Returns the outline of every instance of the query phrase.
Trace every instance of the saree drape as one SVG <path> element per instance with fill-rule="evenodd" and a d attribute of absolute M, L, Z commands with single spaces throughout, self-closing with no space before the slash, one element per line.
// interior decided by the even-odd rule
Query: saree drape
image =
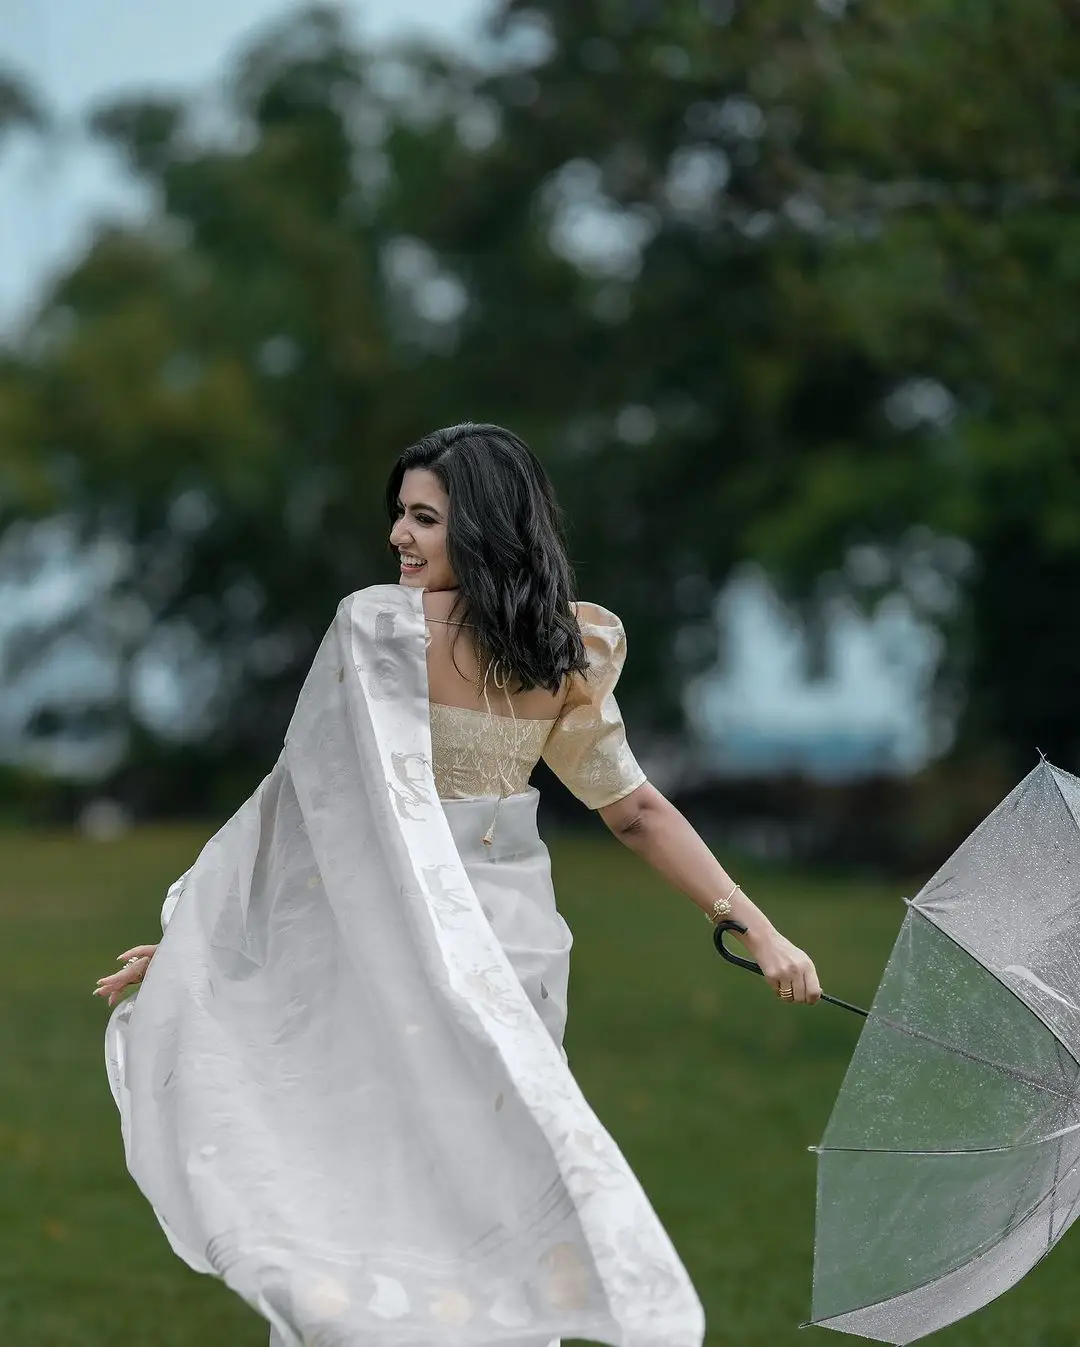
<path fill-rule="evenodd" d="M 138 993 L 114 1009 L 106 1034 L 106 1064 L 120 1114 L 127 1165 L 178 1255 L 198 1271 L 217 1275 L 268 1320 L 280 1347 L 533 1343 L 569 1336 L 629 1347 L 700 1347 L 702 1308 L 676 1252 L 624 1157 L 587 1104 L 561 1051 L 570 935 L 554 904 L 546 851 L 536 834 L 534 790 L 503 801 L 496 847 L 480 844 L 490 800 L 439 802 L 432 779 L 422 591 L 389 584 L 360 591 L 342 601 L 301 691 L 280 759 L 260 787 L 212 839 L 166 899 L 162 942 Z"/>

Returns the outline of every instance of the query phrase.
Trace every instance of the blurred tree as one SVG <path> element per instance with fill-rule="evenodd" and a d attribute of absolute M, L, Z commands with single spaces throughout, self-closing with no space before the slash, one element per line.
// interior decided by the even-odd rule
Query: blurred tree
<path fill-rule="evenodd" d="M 1080 159 L 1080 9 L 1070 0 L 1032 4 L 895 0 L 887 6 L 853 6 L 833 31 L 834 75 L 821 88 L 819 129 L 829 157 L 808 165 L 807 188 L 833 235 L 814 294 L 804 288 L 794 314 L 888 371 L 890 388 L 876 415 L 884 427 L 872 454 L 858 438 L 840 437 L 821 454 L 799 454 L 784 504 L 756 522 L 748 538 L 789 567 L 812 572 L 835 562 L 850 544 L 873 545 L 881 561 L 871 591 L 902 585 L 931 612 L 952 610 L 960 576 L 962 600 L 947 672 L 953 691 L 964 689 L 963 742 L 970 751 L 987 741 L 1002 748 L 1012 772 L 1032 766 L 1036 745 L 1073 770 L 1080 770 L 1080 640 L 1070 615 L 1080 593 L 1080 389 L 1072 373 L 1080 359 Z"/>
<path fill-rule="evenodd" d="M 628 687 L 656 689 L 678 648 L 692 658 L 709 647 L 669 639 L 676 623 L 700 630 L 711 595 L 739 556 L 763 558 L 797 598 L 843 589 L 871 600 L 897 590 L 951 636 L 939 694 L 945 719 L 966 701 L 965 742 L 1001 746 L 1013 770 L 1031 764 L 1034 745 L 1080 769 L 1080 641 L 1067 617 L 1080 585 L 1076 281 L 1079 267 L 1080 13 L 1074 4 L 905 0 L 873 5 L 705 0 L 610 5 L 601 0 L 512 0 L 497 21 L 508 51 L 525 57 L 483 82 L 502 131 L 485 156 L 470 154 L 426 215 L 425 236 L 465 274 L 476 302 L 458 360 L 490 375 L 485 404 L 502 405 L 552 447 L 589 587 L 628 613 L 632 628 L 654 634 L 632 663 Z M 403 199 L 400 218 L 425 219 L 419 198 Z M 578 263 L 576 279 L 557 269 L 551 250 Z"/>
<path fill-rule="evenodd" d="M 834 24 L 790 0 L 739 6 L 729 0 L 675 0 L 671 3 L 548 0 L 505 5 L 495 26 L 501 41 L 496 70 L 479 83 L 500 132 L 483 153 L 468 142 L 444 154 L 441 179 L 398 178 L 398 220 L 422 221 L 423 238 L 463 276 L 472 300 L 455 361 L 482 403 L 520 424 L 546 449 L 570 517 L 582 588 L 619 609 L 637 641 L 623 686 L 625 699 L 658 730 L 677 727 L 684 679 L 715 658 L 712 606 L 717 589 L 748 550 L 748 529 L 782 499 L 799 458 L 838 438 L 872 447 L 890 372 L 850 341 L 829 342 L 816 325 L 795 321 L 794 300 L 816 289 L 827 243 L 803 193 L 806 160 L 824 154 L 814 109 L 828 62 L 820 44 Z"/>
<path fill-rule="evenodd" d="M 1058 613 L 1074 591 L 1080 555 L 1073 384 L 1078 28 L 1070 5 L 893 0 L 871 7 L 783 0 L 507 0 L 477 63 L 414 49 L 376 58 L 352 46 L 332 11 L 311 10 L 260 42 L 237 65 L 223 117 L 159 99 L 113 104 L 93 119 L 153 194 L 147 227 L 107 230 L 44 299 L 36 324 L 0 373 L 0 423 L 40 471 L 5 488 L 26 510 L 66 509 L 89 536 L 123 539 L 127 560 L 114 587 L 111 633 L 128 676 L 105 712 L 133 738 L 128 770 L 142 802 L 194 794 L 211 775 L 241 789 L 275 752 L 303 670 L 340 594 L 388 575 L 379 492 L 392 456 L 427 428 L 470 417 L 513 424 L 542 452 L 567 507 L 581 591 L 621 611 L 635 643 L 623 697 L 638 724 L 675 729 L 683 680 L 714 656 L 711 600 L 737 560 L 758 555 L 809 603 L 822 575 L 870 600 L 898 587 L 954 636 L 943 700 L 971 688 L 968 726 L 1026 760 L 1032 740 L 1064 762 L 1080 763 L 1080 717 L 1071 694 L 1080 655 Z M 150 653 L 187 671 L 186 767 L 137 696 Z"/>
<path fill-rule="evenodd" d="M 0 137 L 20 128 L 41 131 L 47 125 L 48 116 L 41 102 L 25 80 L 17 71 L 0 65 Z"/>
<path fill-rule="evenodd" d="M 11 352 L 0 345 L 0 525 L 10 521 L 4 515 L 5 506 L 11 501 L 30 502 L 39 509 L 47 507 L 52 498 L 42 477 L 40 466 L 27 450 L 34 437 L 35 408 L 32 395 L 21 376 L 21 368 Z M 44 134 L 49 124 L 49 117 L 41 101 L 17 72 L 0 66 L 0 148 L 4 148 L 8 139 L 21 133 Z"/>
<path fill-rule="evenodd" d="M 35 453 L 58 486 L 49 507 L 69 510 L 85 538 L 114 538 L 126 555 L 107 601 L 70 618 L 88 642 L 105 632 L 125 677 L 96 707 L 101 729 L 122 729 L 130 744 L 118 784 L 146 808 L 195 802 L 206 784 L 221 780 L 226 798 L 254 783 L 276 751 L 302 675 L 341 595 L 391 573 L 378 559 L 385 540 L 380 491 L 391 457 L 427 426 L 413 373 L 394 351 L 380 271 L 385 234 L 355 162 L 380 115 L 361 56 L 348 46 L 332 14 L 313 11 L 253 48 L 235 73 L 225 136 L 199 134 L 192 108 L 156 100 L 117 103 L 96 112 L 92 127 L 111 141 L 151 192 L 154 208 L 145 228 L 106 228 L 75 267 L 48 294 L 21 354 L 21 388 L 33 391 Z M 167 726 L 140 705 L 139 672 L 165 664 L 181 675 L 189 700 Z M 71 728 L 60 695 L 33 728 L 51 736 Z M 176 739 L 191 741 L 188 768 L 176 773 Z"/>

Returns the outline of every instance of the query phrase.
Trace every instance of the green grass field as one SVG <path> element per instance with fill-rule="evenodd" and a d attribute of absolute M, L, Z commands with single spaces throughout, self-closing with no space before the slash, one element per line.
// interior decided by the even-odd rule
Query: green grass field
<path fill-rule="evenodd" d="M 576 935 L 567 1047 L 576 1078 L 631 1161 L 683 1256 L 707 1307 L 710 1344 L 771 1347 L 824 1337 L 822 1330 L 796 1330 L 809 1311 L 815 1163 L 805 1148 L 819 1140 L 859 1027 L 856 1019 L 826 1005 L 795 1009 L 781 1005 L 759 980 L 723 964 L 714 954 L 705 921 L 597 827 L 595 834 L 552 841 L 560 905 Z M 264 1323 L 220 1284 L 190 1271 L 172 1255 L 149 1209 L 126 1175 L 116 1114 L 103 1071 L 102 1037 L 107 1011 L 90 991 L 127 945 L 156 938 L 158 909 L 166 884 L 188 865 L 205 837 L 192 829 L 145 830 L 119 843 L 95 844 L 60 835 L 0 834 L 0 1005 L 0 1347 L 266 1347 Z M 901 919 L 904 887 L 812 880 L 739 866 L 739 877 L 786 933 L 813 953 L 827 990 L 867 1004 Z M 1073 1347 L 1080 1339 L 1075 1290 L 1080 1272 L 1080 1234 L 1073 1233 L 1016 1291 L 933 1340 L 945 1346 Z"/>

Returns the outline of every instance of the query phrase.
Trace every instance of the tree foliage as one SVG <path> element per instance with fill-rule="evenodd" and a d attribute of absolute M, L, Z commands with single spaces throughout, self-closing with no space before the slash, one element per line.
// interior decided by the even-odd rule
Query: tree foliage
<path fill-rule="evenodd" d="M 1080 27 L 1069 2 L 890 0 L 876 5 L 728 0 L 507 0 L 476 65 L 447 53 L 361 51 L 330 11 L 312 10 L 260 41 L 236 64 L 224 110 L 146 99 L 98 108 L 91 122 L 153 194 L 145 226 L 107 229 L 44 297 L 34 324 L 0 367 L 1 498 L 7 516 L 65 510 L 89 536 L 122 538 L 128 558 L 112 598 L 128 616 L 122 666 L 131 669 L 149 646 L 216 658 L 187 781 L 229 762 L 262 768 L 277 745 L 303 670 L 340 594 L 389 575 L 378 497 L 388 464 L 404 445 L 433 426 L 467 418 L 506 421 L 532 441 L 550 467 L 567 510 L 581 590 L 623 614 L 634 646 L 623 698 L 641 728 L 676 727 L 684 678 L 712 657 L 711 598 L 740 559 L 765 559 L 793 597 L 812 601 L 824 576 L 872 601 L 898 587 L 951 635 L 942 695 L 967 699 L 966 733 L 1027 761 L 1033 741 L 1066 763 L 1080 763 L 1080 645 L 1067 618 L 1080 576 L 1076 303 Z M 171 752 L 126 680 L 101 712 L 132 734 L 129 770 L 146 775 Z"/>

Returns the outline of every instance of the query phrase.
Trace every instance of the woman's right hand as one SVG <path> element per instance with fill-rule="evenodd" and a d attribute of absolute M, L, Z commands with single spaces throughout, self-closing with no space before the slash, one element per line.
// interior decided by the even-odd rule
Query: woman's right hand
<path fill-rule="evenodd" d="M 821 997 L 821 989 L 814 963 L 809 956 L 780 933 L 766 920 L 752 923 L 745 934 L 735 933 L 752 954 L 759 966 L 765 979 L 777 991 L 785 986 L 791 988 L 790 996 L 783 998 L 795 1003 L 815 1004 Z"/>
<path fill-rule="evenodd" d="M 133 947 L 117 956 L 119 960 L 137 959 L 136 962 L 98 980 L 93 995 L 106 997 L 110 1009 L 119 1000 L 127 987 L 141 982 L 158 947 L 155 943 Z"/>

